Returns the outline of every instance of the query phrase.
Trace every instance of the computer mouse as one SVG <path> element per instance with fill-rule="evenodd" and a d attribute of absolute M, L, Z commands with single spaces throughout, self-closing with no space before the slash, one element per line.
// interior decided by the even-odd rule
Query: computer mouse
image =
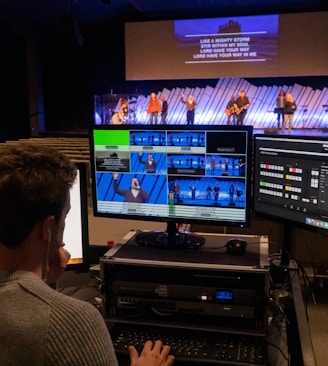
<path fill-rule="evenodd" d="M 246 251 L 247 243 L 246 241 L 240 238 L 232 238 L 228 240 L 225 246 L 228 254 L 237 256 L 240 255 L 244 255 Z"/>

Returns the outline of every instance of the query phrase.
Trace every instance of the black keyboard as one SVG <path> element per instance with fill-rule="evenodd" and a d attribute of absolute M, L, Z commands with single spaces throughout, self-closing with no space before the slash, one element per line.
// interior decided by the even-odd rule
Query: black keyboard
<path fill-rule="evenodd" d="M 266 344 L 264 338 L 255 336 L 248 335 L 217 333 L 207 332 L 195 330 L 169 329 L 164 328 L 143 326 L 134 325 L 116 324 L 111 331 L 111 335 L 117 355 L 127 354 L 129 345 L 134 345 L 140 353 L 146 340 L 155 340 L 160 339 L 163 343 L 171 346 L 170 353 L 174 355 L 177 361 L 229 365 L 247 366 L 260 365 L 266 365 Z"/>

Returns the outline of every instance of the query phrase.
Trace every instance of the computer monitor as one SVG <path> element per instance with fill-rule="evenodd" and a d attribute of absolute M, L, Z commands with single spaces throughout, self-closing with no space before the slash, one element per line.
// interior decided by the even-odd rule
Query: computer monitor
<path fill-rule="evenodd" d="M 90 133 L 90 144 L 93 193 L 93 207 L 95 216 L 129 219 L 159 221 L 167 223 L 167 230 L 163 232 L 156 231 L 139 233 L 135 239 L 141 244 L 174 248 L 198 247 L 204 244 L 204 238 L 194 234 L 178 231 L 178 224 L 198 223 L 227 226 L 249 226 L 250 215 L 252 126 L 180 125 L 124 125 L 112 125 L 92 126 Z"/>
<path fill-rule="evenodd" d="M 286 222 L 310 228 L 328 230 L 328 136 L 310 136 L 254 135 L 255 154 L 254 177 L 254 213 L 264 214 Z"/>
<path fill-rule="evenodd" d="M 71 208 L 65 220 L 65 227 L 63 237 L 63 241 L 65 244 L 65 248 L 70 252 L 71 257 L 68 263 L 67 270 L 74 270 L 77 272 L 86 272 L 89 270 L 88 251 L 89 244 L 88 231 L 88 214 L 87 191 L 87 183 L 86 166 L 82 163 L 77 163 L 77 177 L 75 182 L 70 191 Z"/>

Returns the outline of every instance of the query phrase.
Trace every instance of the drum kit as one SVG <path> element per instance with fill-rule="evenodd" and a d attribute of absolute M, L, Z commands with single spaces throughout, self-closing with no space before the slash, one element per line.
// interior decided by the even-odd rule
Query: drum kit
<path fill-rule="evenodd" d="M 117 125 L 124 124 L 132 124 L 136 122 L 136 109 L 135 107 L 136 101 L 129 101 L 127 105 L 121 107 L 119 111 L 113 113 L 111 119 L 113 124 Z"/>

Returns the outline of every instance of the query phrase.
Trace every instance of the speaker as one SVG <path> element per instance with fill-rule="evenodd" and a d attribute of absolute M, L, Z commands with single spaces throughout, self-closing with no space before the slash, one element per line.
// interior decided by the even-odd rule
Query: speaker
<path fill-rule="evenodd" d="M 279 130 L 278 128 L 265 128 L 264 131 L 265 134 L 277 134 Z"/>

